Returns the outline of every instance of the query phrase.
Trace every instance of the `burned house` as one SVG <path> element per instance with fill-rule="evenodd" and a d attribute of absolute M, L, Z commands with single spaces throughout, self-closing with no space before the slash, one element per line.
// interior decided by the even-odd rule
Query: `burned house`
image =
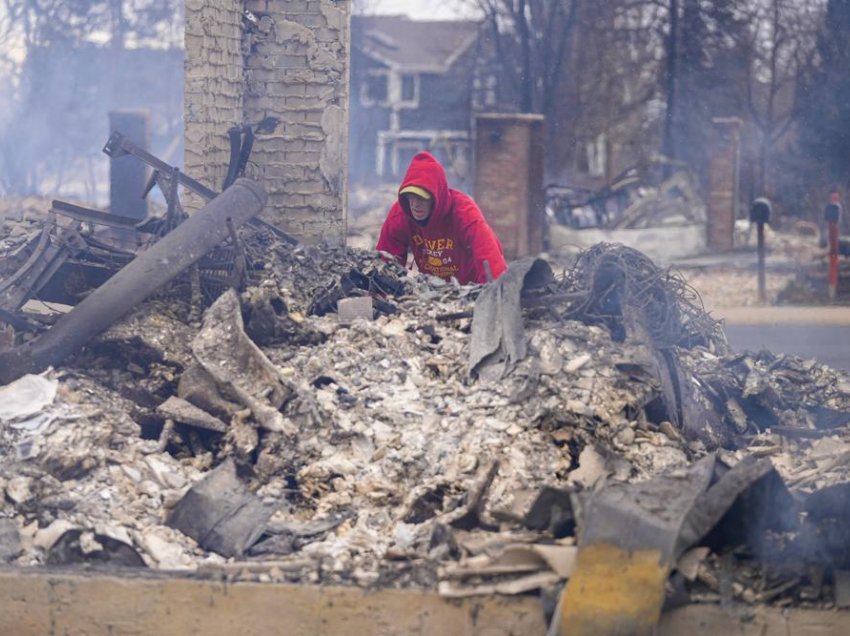
<path fill-rule="evenodd" d="M 295 244 L 256 219 L 267 197 L 255 182 L 241 179 L 128 263 L 103 259 L 104 245 L 33 211 L 5 217 L 0 265 L 0 284 L 5 300 L 55 276 L 70 283 L 74 277 L 44 262 L 44 249 L 73 249 L 72 267 L 96 261 L 116 272 L 105 284 L 90 283 L 69 313 L 46 320 L 25 308 L 3 312 L 13 337 L 0 356 L 0 449 L 6 459 L 0 466 L 0 558 L 20 569 L 0 569 L 0 628 L 14 634 L 26 619 L 39 629 L 50 616 L 73 628 L 122 620 L 156 631 L 178 619 L 188 589 L 207 609 L 191 623 L 219 634 L 215 616 L 262 623 L 262 585 L 300 596 L 332 626 L 346 622 L 346 599 L 369 599 L 369 617 L 402 634 L 413 615 L 424 633 L 442 633 L 447 619 L 473 633 L 545 633 L 545 623 L 574 625 L 594 583 L 599 548 L 618 549 L 612 568 L 636 566 L 634 554 L 650 553 L 657 577 L 642 625 L 653 625 L 664 602 L 698 617 L 734 604 L 751 612 L 775 602 L 795 609 L 784 616 L 845 603 L 847 559 L 846 498 L 850 377 L 816 363 L 772 354 L 732 354 L 718 325 L 686 283 L 630 247 L 599 245 L 558 276 L 543 259 L 517 260 L 496 283 L 463 287 L 412 274 L 370 252 Z M 96 593 L 103 576 L 117 576 L 142 599 L 153 593 L 160 613 L 110 603 L 80 617 L 72 610 Z M 309 619 L 279 597 L 274 614 L 301 624 Z M 624 595 L 633 578 L 602 569 L 602 576 Z M 69 570 L 38 576 L 40 568 L 67 565 L 94 570 L 82 579 Z M 657 633 L 674 635 L 679 614 L 667 610 Z M 354 299 L 370 311 L 344 316 L 343 303 Z M 846 629 L 846 612 L 819 619 Z M 78 221 L 82 211 L 61 206 L 54 212 Z M 602 617 L 629 619 L 628 605 Z M 566 586 L 567 608 L 553 602 Z M 244 599 L 237 610 L 221 596 Z M 739 625 L 736 613 L 723 626 Z"/>
<path fill-rule="evenodd" d="M 318 80 L 345 67 L 322 55 L 335 49 L 323 29 L 340 15 L 330 1 L 319 2 L 302 22 L 325 25 L 310 32 L 287 16 L 223 12 L 234 40 L 257 44 L 246 64 L 226 37 L 228 55 L 196 59 L 192 119 L 187 134 L 195 167 L 208 155 L 202 174 L 170 168 L 112 134 L 105 150 L 158 169 L 155 182 L 170 204 L 164 214 L 139 222 L 56 201 L 47 209 L 4 210 L 0 235 L 0 384 L 0 633 L 275 633 L 283 626 L 323 636 L 348 631 L 397 634 L 496 633 L 563 633 L 593 618 L 592 596 L 602 583 L 612 629 L 584 632 L 619 634 L 616 624 L 638 625 L 637 633 L 677 634 L 688 620 L 710 633 L 795 633 L 788 625 L 819 623 L 846 634 L 850 614 L 832 611 L 848 602 L 847 484 L 850 479 L 850 380 L 846 373 L 790 356 L 730 353 L 723 331 L 686 282 L 634 249 L 601 243 L 559 274 L 541 257 L 518 260 L 492 284 L 463 286 L 411 272 L 373 252 L 295 239 L 277 226 L 291 224 L 312 240 L 319 229 L 339 229 L 333 162 L 339 139 L 335 109 L 326 120 L 316 114 L 336 93 Z M 198 68 L 225 58 L 258 90 L 317 90 L 278 106 L 279 122 L 265 122 L 262 98 L 234 80 L 233 92 L 200 100 L 200 85 L 215 87 L 220 76 Z M 226 161 L 228 132 L 233 120 L 249 126 L 262 150 L 244 172 Z M 302 53 L 296 76 L 266 66 L 268 50 L 280 44 Z M 116 249 L 96 229 L 117 224 L 134 235 L 136 250 Z M 47 315 L 32 308 L 61 293 L 67 307 Z M 205 202 L 189 216 L 175 195 L 189 192 Z M 290 169 L 296 200 L 280 189 L 279 169 Z M 211 44 L 197 33 L 191 50 L 208 52 Z M 637 605 L 619 601 L 640 590 Z M 194 15 L 199 32 L 211 23 Z M 308 150 L 305 140 L 332 147 Z M 97 269 L 101 279 L 78 275 Z"/>
<path fill-rule="evenodd" d="M 397 181 L 416 152 L 427 150 L 435 154 L 447 168 L 453 183 L 469 188 L 471 176 L 472 149 L 471 142 L 472 118 L 475 112 L 494 107 L 496 103 L 496 76 L 485 72 L 483 60 L 486 50 L 480 23 L 473 21 L 417 21 L 401 16 L 354 16 L 352 20 L 352 39 L 350 120 L 351 124 L 349 158 L 352 179 L 363 181 Z"/>

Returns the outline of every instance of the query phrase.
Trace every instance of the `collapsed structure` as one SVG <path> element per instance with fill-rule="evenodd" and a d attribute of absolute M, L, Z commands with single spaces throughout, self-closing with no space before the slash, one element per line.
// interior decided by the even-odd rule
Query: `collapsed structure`
<path fill-rule="evenodd" d="M 517 260 L 502 278 L 486 286 L 462 286 L 413 274 L 376 254 L 339 247 L 297 245 L 269 225 L 248 222 L 262 204 L 248 209 L 239 222 L 213 217 L 213 227 L 184 223 L 126 228 L 143 248 L 135 260 L 102 258 L 113 253 L 94 216 L 7 214 L 0 244 L 0 291 L 18 290 L 14 307 L 5 304 L 0 318 L 6 324 L 0 399 L 0 493 L 0 560 L 19 566 L 85 564 L 190 571 L 229 579 L 435 589 L 446 597 L 532 593 L 548 598 L 551 620 L 581 620 L 582 598 L 560 607 L 554 601 L 593 545 L 610 542 L 628 554 L 641 547 L 657 551 L 661 604 L 739 602 L 832 607 L 845 601 L 848 545 L 844 535 L 850 383 L 847 375 L 813 362 L 770 354 L 732 354 L 720 325 L 705 312 L 694 289 L 632 248 L 602 244 L 583 252 L 571 268 L 557 273 L 542 259 Z M 113 324 L 100 324 L 57 354 L 22 363 L 21 351 L 37 351 L 55 329 L 98 319 L 83 305 L 102 307 L 104 298 L 120 306 Z M 33 314 L 32 300 L 60 298 L 74 308 L 60 318 Z M 152 272 L 173 265 L 157 283 L 125 274 L 147 256 Z M 204 232 L 217 232 L 215 249 L 181 253 Z M 38 268 L 39 259 L 73 247 L 56 267 Z M 221 198 L 241 188 L 259 192 L 257 185 L 238 180 Z M 346 304 L 359 303 L 358 318 L 346 319 Z M 83 277 L 96 263 L 102 278 Z"/>
<path fill-rule="evenodd" d="M 562 186 L 548 186 L 547 191 L 547 214 L 550 220 L 548 242 L 551 253 L 572 256 L 600 242 L 615 242 L 634 247 L 640 246 L 642 251 L 659 264 L 667 264 L 678 259 L 704 253 L 706 249 L 707 207 L 697 192 L 692 175 L 685 170 L 674 171 L 667 179 L 654 175 L 651 170 L 631 168 L 614 179 L 611 184 L 594 191 L 588 191 Z"/>

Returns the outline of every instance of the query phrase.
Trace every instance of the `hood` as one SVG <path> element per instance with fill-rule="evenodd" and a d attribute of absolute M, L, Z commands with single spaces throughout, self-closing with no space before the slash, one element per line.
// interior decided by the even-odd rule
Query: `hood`
<path fill-rule="evenodd" d="M 413 157 L 398 191 L 408 186 L 417 186 L 428 191 L 434 197 L 434 206 L 428 223 L 433 219 L 439 218 L 445 215 L 449 209 L 451 200 L 446 175 L 444 169 L 434 156 L 427 152 L 420 152 Z M 399 196 L 399 203 L 404 210 L 408 217 L 412 219 L 405 197 Z"/>

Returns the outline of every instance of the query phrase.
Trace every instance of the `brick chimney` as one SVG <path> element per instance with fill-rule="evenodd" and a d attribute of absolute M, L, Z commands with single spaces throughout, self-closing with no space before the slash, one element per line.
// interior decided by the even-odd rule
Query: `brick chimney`
<path fill-rule="evenodd" d="M 707 247 L 716 250 L 729 250 L 733 248 L 734 224 L 737 217 L 737 207 L 739 187 L 740 143 L 742 120 L 735 118 L 714 118 L 712 122 L 714 126 L 715 137 L 712 143 L 709 164 L 709 187 L 707 213 Z"/>
<path fill-rule="evenodd" d="M 544 136 L 544 116 L 534 114 L 496 114 L 480 114 L 476 117 L 475 168 L 474 198 L 500 239 L 507 259 L 536 254 L 543 250 L 544 199 L 543 184 Z"/>

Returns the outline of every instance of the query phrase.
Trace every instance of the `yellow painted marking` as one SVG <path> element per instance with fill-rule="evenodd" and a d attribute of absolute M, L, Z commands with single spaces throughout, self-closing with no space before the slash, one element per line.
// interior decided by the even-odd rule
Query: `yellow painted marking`
<path fill-rule="evenodd" d="M 560 619 L 558 632 L 560 636 L 651 636 L 659 619 L 665 595 L 665 586 L 670 570 L 669 564 L 663 564 L 659 550 L 648 550 L 629 552 L 607 543 L 584 546 L 579 552 L 575 571 L 568 583 L 559 608 Z"/>

